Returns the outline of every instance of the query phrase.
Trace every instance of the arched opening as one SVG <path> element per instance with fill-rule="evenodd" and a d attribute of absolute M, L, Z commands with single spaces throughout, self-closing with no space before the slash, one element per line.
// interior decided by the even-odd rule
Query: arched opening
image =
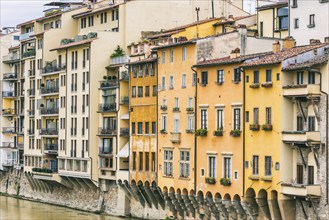
<path fill-rule="evenodd" d="M 263 189 L 261 189 L 258 193 L 257 202 L 259 207 L 261 207 L 261 209 L 263 212 L 265 217 L 267 218 L 271 218 L 270 212 L 268 204 L 267 191 Z"/>

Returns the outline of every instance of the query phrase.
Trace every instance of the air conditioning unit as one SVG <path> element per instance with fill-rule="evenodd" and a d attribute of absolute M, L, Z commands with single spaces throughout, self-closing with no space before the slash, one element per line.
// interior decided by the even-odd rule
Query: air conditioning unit
<path fill-rule="evenodd" d="M 109 0 L 109 4 L 108 2 L 109 5 L 114 5 L 114 0 Z"/>

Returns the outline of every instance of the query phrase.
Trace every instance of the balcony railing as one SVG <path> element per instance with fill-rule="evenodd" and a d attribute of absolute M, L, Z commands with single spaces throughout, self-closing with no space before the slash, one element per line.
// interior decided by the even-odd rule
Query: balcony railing
<path fill-rule="evenodd" d="M 16 165 L 17 163 L 16 159 L 6 159 L 8 160 L 4 160 L 2 163 L 3 166 L 8 166 L 8 167 Z"/>
<path fill-rule="evenodd" d="M 3 63 L 11 63 L 19 61 L 20 57 L 20 54 L 18 53 L 10 53 L 10 54 L 3 56 L 2 61 L 3 59 Z"/>
<path fill-rule="evenodd" d="M 321 97 L 320 86 L 319 84 L 302 84 L 300 85 L 291 85 L 283 86 L 283 96 L 288 97 Z"/>
<path fill-rule="evenodd" d="M 59 113 L 59 109 L 57 108 L 42 108 L 44 109 L 40 109 L 40 114 L 43 115 L 50 115 L 57 114 Z"/>
<path fill-rule="evenodd" d="M 111 128 L 106 128 L 100 127 L 99 130 L 98 134 L 101 135 L 117 135 L 117 129 Z"/>
<path fill-rule="evenodd" d="M 0 148 L 15 148 L 15 143 L 13 142 L 2 142 L 0 146 Z"/>
<path fill-rule="evenodd" d="M 120 136 L 129 136 L 129 128 L 120 128 Z"/>
<path fill-rule="evenodd" d="M 124 96 L 122 97 L 121 98 L 121 102 L 120 103 L 124 105 L 128 105 L 129 103 L 129 97 L 128 96 Z"/>
<path fill-rule="evenodd" d="M 47 87 L 41 87 L 40 89 L 40 93 L 43 94 L 47 94 L 58 93 L 59 91 L 59 86 L 49 86 Z"/>
<path fill-rule="evenodd" d="M 107 156 L 113 155 L 113 148 L 111 147 L 104 147 L 100 146 L 99 149 L 99 154 L 102 155 L 109 155 Z"/>
<path fill-rule="evenodd" d="M 26 40 L 26 39 L 30 38 L 30 36 L 34 34 L 33 30 L 32 32 L 25 33 L 20 35 L 20 41 Z"/>
<path fill-rule="evenodd" d="M 45 129 L 40 129 L 39 134 L 40 135 L 58 135 L 58 129 L 56 128 L 47 128 Z"/>
<path fill-rule="evenodd" d="M 296 184 L 286 183 L 282 183 L 281 186 L 281 193 L 287 195 L 295 196 L 300 197 L 320 197 L 321 195 L 321 189 L 320 185 L 308 185 Z"/>
<path fill-rule="evenodd" d="M 27 51 L 22 54 L 22 58 L 32 57 L 35 56 L 35 50 L 30 50 L 28 51 Z"/>
<path fill-rule="evenodd" d="M 34 77 L 35 75 L 35 69 L 31 69 L 27 71 L 29 72 L 28 73 L 29 77 Z"/>
<path fill-rule="evenodd" d="M 2 115 L 5 116 L 12 116 L 16 114 L 16 113 L 15 109 L 8 108 L 6 109 L 2 109 Z"/>
<path fill-rule="evenodd" d="M 119 84 L 117 79 L 113 79 L 115 80 L 105 80 L 100 82 L 100 88 L 102 89 L 106 89 L 116 87 L 118 87 Z"/>
<path fill-rule="evenodd" d="M 16 134 L 17 132 L 17 128 L 13 127 L 2 127 L 2 133 L 7 134 Z"/>
<path fill-rule="evenodd" d="M 41 72 L 41 74 L 47 74 L 54 73 L 62 71 L 65 71 L 66 69 L 66 64 L 56 65 L 57 64 L 52 64 L 52 65 L 44 67 Z"/>
<path fill-rule="evenodd" d="M 283 131 L 282 134 L 282 138 L 283 142 L 288 143 L 294 143 L 298 144 L 298 143 L 302 144 L 309 143 L 320 143 L 321 141 L 320 132 L 318 131 Z"/>
<path fill-rule="evenodd" d="M 3 97 L 8 98 L 12 98 L 16 97 L 16 93 L 13 91 L 3 91 L 2 94 Z"/>
<path fill-rule="evenodd" d="M 181 141 L 181 133 L 179 132 L 171 132 L 170 135 L 170 141 L 173 143 L 180 143 Z"/>
<path fill-rule="evenodd" d="M 57 154 L 58 152 L 58 144 L 44 144 L 44 152 L 47 154 Z"/>
<path fill-rule="evenodd" d="M 18 79 L 17 75 L 18 77 L 18 74 L 16 73 L 7 73 L 3 74 L 3 80 L 10 81 L 14 81 Z"/>
<path fill-rule="evenodd" d="M 99 107 L 99 112 L 115 112 L 116 110 L 116 103 L 110 103 L 112 104 L 108 103 L 110 104 L 100 104 Z"/>
<path fill-rule="evenodd" d="M 128 56 L 118 56 L 120 57 L 115 57 L 111 58 L 111 65 L 122 64 L 126 63 L 127 61 L 128 63 Z"/>

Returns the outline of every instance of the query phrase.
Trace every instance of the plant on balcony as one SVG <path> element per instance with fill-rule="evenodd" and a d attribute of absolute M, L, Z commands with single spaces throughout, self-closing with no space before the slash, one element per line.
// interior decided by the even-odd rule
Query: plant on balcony
<path fill-rule="evenodd" d="M 175 112 L 179 111 L 179 107 L 174 107 L 173 110 Z"/>
<path fill-rule="evenodd" d="M 241 133 L 242 132 L 238 129 L 233 129 L 235 130 L 231 130 L 230 135 L 231 136 L 235 137 L 239 137 Z"/>
<path fill-rule="evenodd" d="M 159 108 L 162 110 L 167 110 L 167 106 L 165 105 L 163 105 Z"/>
<path fill-rule="evenodd" d="M 216 183 L 216 179 L 213 177 L 206 177 L 205 179 L 206 183 L 211 184 L 215 184 Z"/>
<path fill-rule="evenodd" d="M 249 127 L 250 130 L 255 131 L 259 131 L 260 129 L 260 125 L 258 124 L 250 124 Z"/>
<path fill-rule="evenodd" d="M 110 57 L 113 58 L 118 57 L 126 55 L 125 54 L 124 50 L 118 45 L 117 46 L 117 47 L 111 55 Z"/>
<path fill-rule="evenodd" d="M 270 124 L 263 124 L 262 126 L 262 130 L 267 131 L 271 131 L 273 126 Z"/>
<path fill-rule="evenodd" d="M 193 129 L 186 129 L 186 133 L 194 133 Z"/>
<path fill-rule="evenodd" d="M 254 83 L 249 86 L 251 88 L 259 88 L 259 83 Z"/>
<path fill-rule="evenodd" d="M 40 108 L 43 108 L 44 106 L 44 104 L 40 104 Z"/>
<path fill-rule="evenodd" d="M 206 128 L 205 129 L 201 128 L 199 129 L 195 132 L 195 136 L 207 136 L 207 132 L 208 132 Z"/>
<path fill-rule="evenodd" d="M 107 80 L 107 76 L 103 76 L 103 79 L 106 80 Z"/>
<path fill-rule="evenodd" d="M 224 186 L 230 186 L 231 184 L 231 179 L 229 178 L 221 178 L 220 180 L 220 184 Z"/>
<path fill-rule="evenodd" d="M 186 111 L 193 111 L 194 110 L 193 107 L 188 107 L 187 106 Z"/>
<path fill-rule="evenodd" d="M 162 134 L 167 134 L 167 131 L 165 129 L 161 129 L 160 132 Z"/>
<path fill-rule="evenodd" d="M 223 129 L 218 129 L 214 131 L 213 134 L 215 136 L 223 136 Z"/>
<path fill-rule="evenodd" d="M 33 173 L 34 172 L 47 173 L 52 173 L 52 170 L 47 168 L 32 168 Z"/>
<path fill-rule="evenodd" d="M 265 82 L 260 85 L 265 88 L 268 88 L 272 87 L 273 83 L 271 82 Z"/>

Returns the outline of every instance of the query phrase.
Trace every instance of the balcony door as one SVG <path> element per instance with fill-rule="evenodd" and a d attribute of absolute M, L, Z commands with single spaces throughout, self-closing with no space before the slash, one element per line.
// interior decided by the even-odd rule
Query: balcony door
<path fill-rule="evenodd" d="M 107 117 L 103 118 L 103 128 L 106 129 L 116 130 L 116 123 L 117 125 L 116 121 L 117 121 L 115 117 Z"/>
<path fill-rule="evenodd" d="M 108 139 L 106 138 L 103 139 L 103 144 L 102 149 L 103 153 L 110 154 L 114 153 L 113 152 L 113 139 L 111 138 Z"/>

